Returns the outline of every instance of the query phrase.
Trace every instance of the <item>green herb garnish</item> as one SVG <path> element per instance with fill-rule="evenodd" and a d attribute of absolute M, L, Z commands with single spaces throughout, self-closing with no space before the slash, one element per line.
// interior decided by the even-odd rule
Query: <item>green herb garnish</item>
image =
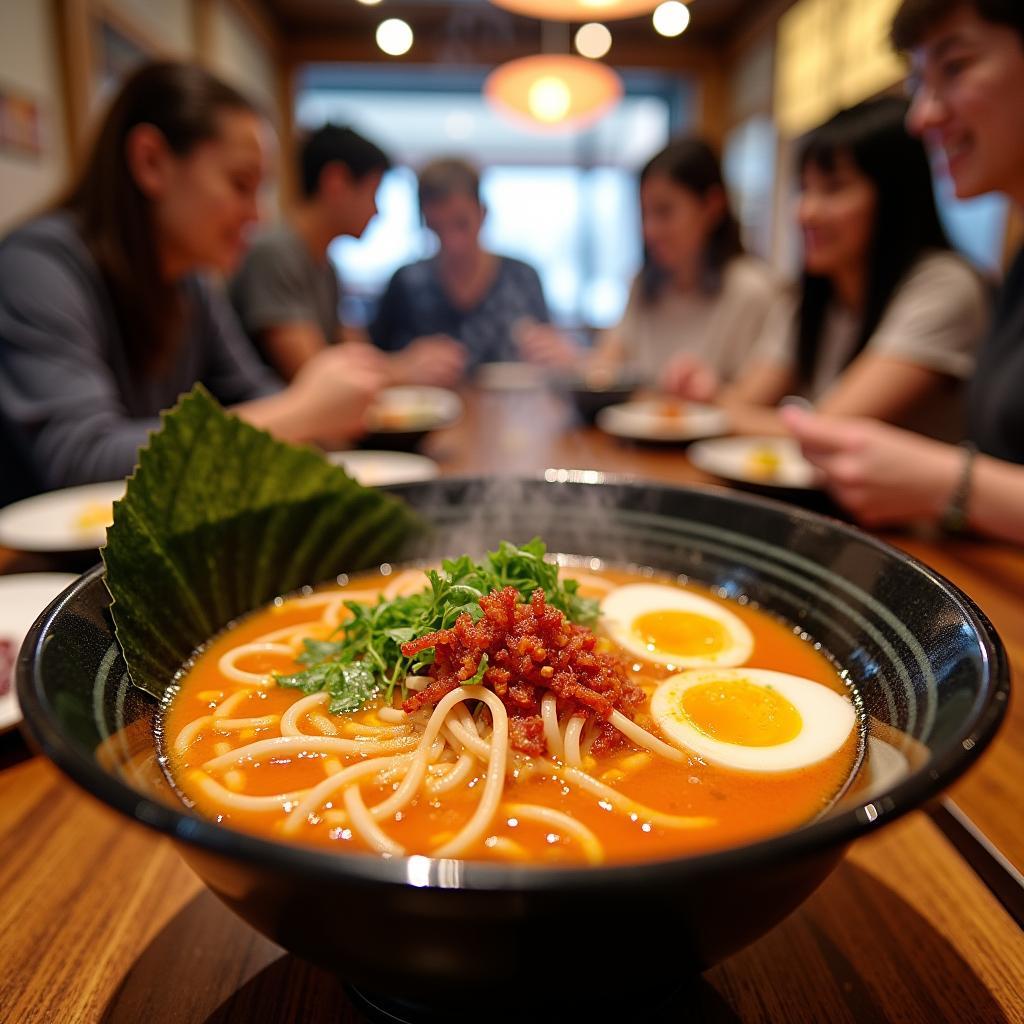
<path fill-rule="evenodd" d="M 336 661 L 324 661 L 301 673 L 290 676 L 280 676 L 276 679 L 280 685 L 297 687 L 307 694 L 325 691 L 331 696 L 329 709 L 332 714 L 340 714 L 357 710 L 368 700 L 379 692 L 378 682 L 373 673 L 361 663 L 347 664 Z"/>
<path fill-rule="evenodd" d="M 339 627 L 339 640 L 307 640 L 299 661 L 308 668 L 292 675 L 276 677 L 280 685 L 299 688 L 308 693 L 325 690 L 331 694 L 330 713 L 344 713 L 362 705 L 382 689 L 390 702 L 396 685 L 404 686 L 405 677 L 423 672 L 434 660 L 431 650 L 410 658 L 402 655 L 401 644 L 428 633 L 451 628 L 462 613 L 468 613 L 475 622 L 483 615 L 479 598 L 512 585 L 526 602 L 537 588 L 544 590 L 547 603 L 563 612 L 570 621 L 591 627 L 598 619 L 598 601 L 578 596 L 578 581 L 559 579 L 558 566 L 545 561 L 546 545 L 536 538 L 519 547 L 504 541 L 480 563 L 467 556 L 442 562 L 442 571 L 428 570 L 429 585 L 422 592 L 369 605 L 345 602 L 354 617 Z M 363 678 L 349 685 L 342 670 L 357 666 L 373 674 L 375 688 L 367 692 Z M 466 680 L 466 686 L 480 682 L 486 669 L 485 657 L 474 678 Z"/>
<path fill-rule="evenodd" d="M 464 681 L 463 685 L 469 686 L 481 684 L 489 663 L 489 657 L 486 652 L 482 654 L 477 670 L 472 677 Z"/>

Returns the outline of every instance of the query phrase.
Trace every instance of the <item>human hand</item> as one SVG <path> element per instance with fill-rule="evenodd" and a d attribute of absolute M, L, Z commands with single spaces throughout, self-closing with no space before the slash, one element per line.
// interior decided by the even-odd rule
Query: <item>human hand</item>
<path fill-rule="evenodd" d="M 783 406 L 779 411 L 780 418 L 800 444 L 805 457 L 825 473 L 827 488 L 837 501 L 866 526 L 881 526 L 923 517 L 938 519 L 947 506 L 957 485 L 962 468 L 963 452 L 958 448 L 870 419 L 829 417 L 813 413 L 795 406 Z"/>
<path fill-rule="evenodd" d="M 381 388 L 388 384 L 383 354 L 369 346 L 347 343 L 323 349 L 302 366 L 285 393 L 288 400 L 293 422 L 299 424 L 301 434 L 315 438 L 319 442 L 328 446 L 347 441 L 365 432 L 365 413 Z"/>
<path fill-rule="evenodd" d="M 661 382 L 663 388 L 668 392 L 693 401 L 707 402 L 713 399 L 719 390 L 721 382 L 716 371 L 697 357 L 689 353 L 682 353 L 670 361 L 664 369 Z"/>
<path fill-rule="evenodd" d="M 389 376 L 393 384 L 424 384 L 449 387 L 458 382 L 465 368 L 467 357 L 465 347 L 448 335 L 436 334 L 415 339 L 403 349 L 387 358 Z"/>
<path fill-rule="evenodd" d="M 345 354 L 345 362 L 348 366 L 369 368 L 381 373 L 385 373 L 388 363 L 388 355 L 373 344 L 366 340 L 345 340 L 340 346 L 335 346 Z"/>
<path fill-rule="evenodd" d="M 570 369 L 580 362 L 582 353 L 578 345 L 559 329 L 549 324 L 542 324 L 525 317 L 515 324 L 513 331 L 517 348 L 521 356 L 530 363 L 554 369 Z"/>

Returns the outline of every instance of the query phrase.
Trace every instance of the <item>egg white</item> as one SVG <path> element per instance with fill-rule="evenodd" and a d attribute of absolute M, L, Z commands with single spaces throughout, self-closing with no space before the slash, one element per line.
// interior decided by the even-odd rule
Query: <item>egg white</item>
<path fill-rule="evenodd" d="M 851 700 L 821 684 L 798 676 L 762 669 L 699 669 L 677 673 L 661 683 L 651 698 L 651 713 L 664 736 L 672 742 L 713 764 L 750 771 L 771 772 L 790 771 L 820 762 L 834 754 L 843 744 L 856 724 L 857 715 Z M 691 687 L 704 683 L 721 681 L 726 679 L 743 680 L 754 685 L 772 688 L 795 707 L 802 720 L 802 729 L 793 739 L 777 745 L 756 747 L 726 742 L 710 737 L 694 725 L 683 709 L 682 696 Z"/>
<path fill-rule="evenodd" d="M 736 666 L 745 664 L 754 649 L 754 637 L 744 622 L 722 604 L 679 588 L 660 584 L 630 584 L 617 588 L 604 597 L 601 604 L 602 621 L 610 636 L 618 645 L 645 660 L 684 668 L 712 666 Z M 725 629 L 728 641 L 721 651 L 695 656 L 686 656 L 656 649 L 650 650 L 633 631 L 633 622 L 642 615 L 662 611 L 678 611 L 695 613 L 713 619 Z"/>

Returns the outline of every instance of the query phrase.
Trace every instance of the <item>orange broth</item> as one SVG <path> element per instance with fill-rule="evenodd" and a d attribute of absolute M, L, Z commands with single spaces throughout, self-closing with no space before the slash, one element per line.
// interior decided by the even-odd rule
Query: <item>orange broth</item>
<path fill-rule="evenodd" d="M 567 813 L 598 835 L 608 864 L 660 859 L 743 843 L 798 827 L 829 807 L 851 778 L 858 759 L 862 730 L 858 725 L 838 751 L 821 762 L 793 771 L 772 773 L 736 770 L 705 763 L 695 755 L 677 764 L 633 748 L 584 761 L 584 770 L 645 805 L 674 815 L 705 816 L 714 820 L 710 826 L 684 830 L 664 828 L 609 808 L 556 775 L 507 780 L 502 803 L 536 803 Z M 252 614 L 215 638 L 198 654 L 164 713 L 162 733 L 169 774 L 177 791 L 204 816 L 267 839 L 282 839 L 287 810 L 243 811 L 226 808 L 200 791 L 197 769 L 212 758 L 255 739 L 281 735 L 275 724 L 221 735 L 211 726 L 199 730 L 183 755 L 170 753 L 181 730 L 245 687 L 225 677 L 217 666 L 222 654 L 243 643 L 322 614 L 292 598 Z M 686 588 L 724 604 L 749 627 L 756 645 L 745 667 L 770 669 L 808 678 L 850 697 L 833 663 L 790 626 L 751 606 L 723 600 L 691 583 Z M 409 852 L 428 855 L 470 818 L 478 801 L 483 774 L 482 770 L 448 794 L 432 795 L 421 790 L 410 806 L 380 825 Z M 323 781 L 327 773 L 359 760 L 360 754 L 343 757 L 281 754 L 241 763 L 218 779 L 239 793 L 266 795 L 302 790 Z M 493 849 L 495 836 L 510 838 L 537 864 L 579 863 L 585 858 L 579 841 L 548 826 L 518 820 L 498 812 L 483 839 L 466 852 L 467 859 L 496 860 L 522 859 Z M 336 797 L 287 839 L 332 850 L 365 852 L 368 846 L 342 821 L 341 798 Z M 304 696 L 300 691 L 275 686 L 252 693 L 226 716 L 232 719 L 280 715 Z M 252 653 L 237 663 L 244 671 L 288 674 L 303 668 L 290 657 L 277 653 Z M 632 678 L 650 694 L 658 682 L 673 673 L 668 666 L 640 661 L 627 651 L 620 651 Z M 668 578 L 610 569 L 587 573 L 618 585 L 642 581 L 677 585 Z M 391 795 L 397 783 L 379 785 L 372 778 L 359 783 L 367 808 Z M 382 724 L 375 714 L 379 701 L 354 714 L 329 717 L 337 728 L 360 722 Z M 376 573 L 355 578 L 344 589 L 355 591 L 379 590 L 388 582 Z M 331 629 L 318 624 L 309 634 L 325 638 Z M 642 709 L 636 721 L 657 733 Z M 584 583 L 580 592 L 588 597 L 601 594 Z"/>

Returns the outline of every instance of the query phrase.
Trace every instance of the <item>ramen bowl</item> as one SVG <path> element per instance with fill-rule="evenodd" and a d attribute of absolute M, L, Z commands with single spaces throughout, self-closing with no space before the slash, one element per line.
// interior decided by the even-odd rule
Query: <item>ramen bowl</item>
<path fill-rule="evenodd" d="M 417 385 L 384 388 L 368 411 L 366 418 L 367 433 L 359 440 L 360 447 L 371 450 L 378 449 L 401 451 L 412 451 L 429 433 L 454 424 L 462 416 L 463 402 L 456 392 L 437 387 Z"/>
<path fill-rule="evenodd" d="M 593 424 L 598 414 L 607 407 L 625 402 L 647 382 L 640 375 L 621 372 L 597 373 L 593 371 L 587 374 L 555 374 L 550 378 L 553 388 L 568 398 L 575 407 L 580 419 L 587 424 Z"/>
<path fill-rule="evenodd" d="M 1009 689 L 1007 661 L 998 636 L 969 598 L 923 565 L 855 529 L 796 508 L 726 491 L 633 484 L 560 474 L 570 479 L 517 481 L 445 480 L 394 487 L 430 524 L 415 541 L 394 552 L 394 562 L 494 547 L 499 540 L 543 536 L 552 550 L 612 564 L 647 567 L 705 583 L 721 596 L 751 601 L 809 635 L 849 672 L 863 713 L 873 773 L 820 817 L 799 828 L 747 845 L 670 860 L 600 867 L 537 867 L 444 859 L 339 854 L 257 838 L 195 816 L 169 790 L 153 757 L 156 703 L 131 686 L 109 619 L 109 599 L 98 567 L 62 594 L 37 621 L 18 659 L 18 693 L 33 740 L 79 785 L 138 824 L 168 836 L 212 891 L 251 925 L 293 953 L 334 970 L 398 1020 L 465 1019 L 502 1019 L 498 1005 L 530 1006 L 530 1018 L 586 1012 L 581 988 L 593 988 L 603 1013 L 640 1020 L 652 1010 L 637 979 L 683 980 L 749 944 L 792 912 L 831 872 L 852 840 L 876 831 L 922 803 L 964 772 L 992 739 L 1005 710 Z M 598 988 L 565 981 L 592 977 L 604 957 L 609 961 Z"/>

